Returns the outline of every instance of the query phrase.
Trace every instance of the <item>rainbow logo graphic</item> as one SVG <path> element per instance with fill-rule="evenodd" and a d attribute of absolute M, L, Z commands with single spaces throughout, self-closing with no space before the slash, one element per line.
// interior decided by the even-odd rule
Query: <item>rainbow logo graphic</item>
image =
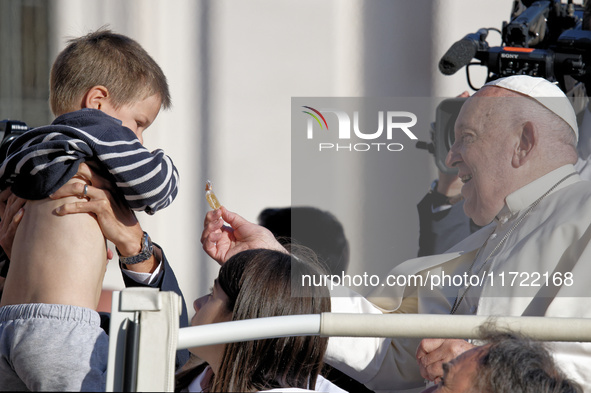
<path fill-rule="evenodd" d="M 326 120 L 320 111 L 308 106 L 304 106 L 302 107 L 311 110 L 309 111 L 301 111 L 309 115 L 317 121 L 321 128 L 322 129 L 324 128 L 323 125 L 318 117 L 319 116 L 322 120 L 328 131 L 328 125 Z M 315 113 L 313 113 L 309 112 L 311 111 Z"/>

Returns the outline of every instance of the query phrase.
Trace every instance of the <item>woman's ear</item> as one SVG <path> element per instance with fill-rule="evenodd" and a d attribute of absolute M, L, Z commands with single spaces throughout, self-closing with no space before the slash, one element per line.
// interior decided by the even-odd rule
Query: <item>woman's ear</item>
<path fill-rule="evenodd" d="M 101 110 L 101 108 L 104 102 L 109 96 L 108 90 L 106 87 L 98 85 L 100 86 L 94 86 L 90 89 L 89 89 L 84 98 L 82 105 L 83 108 L 88 108 Z"/>
<path fill-rule="evenodd" d="M 520 135 L 519 142 L 514 152 L 512 162 L 513 166 L 517 168 L 523 165 L 531 158 L 532 154 L 531 154 L 537 143 L 537 130 L 535 125 L 531 122 L 526 122 L 522 127 Z"/>

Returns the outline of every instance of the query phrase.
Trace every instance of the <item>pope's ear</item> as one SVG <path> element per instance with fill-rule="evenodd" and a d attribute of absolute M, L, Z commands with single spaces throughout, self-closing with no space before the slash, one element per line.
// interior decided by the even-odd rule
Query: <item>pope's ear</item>
<path fill-rule="evenodd" d="M 88 108 L 101 110 L 101 108 L 104 102 L 109 96 L 108 89 L 103 86 L 94 86 L 85 94 L 83 101 L 83 108 Z"/>
<path fill-rule="evenodd" d="M 531 122 L 527 122 L 521 127 L 519 138 L 519 142 L 515 149 L 513 156 L 512 163 L 515 168 L 517 168 L 523 165 L 531 158 L 532 154 L 531 154 L 536 145 L 537 141 L 538 131 L 535 125 Z"/>

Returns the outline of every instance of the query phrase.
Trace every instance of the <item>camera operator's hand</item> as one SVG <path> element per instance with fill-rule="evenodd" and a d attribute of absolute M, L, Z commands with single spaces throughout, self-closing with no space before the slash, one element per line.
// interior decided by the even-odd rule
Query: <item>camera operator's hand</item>
<path fill-rule="evenodd" d="M 22 219 L 24 211 L 25 200 L 14 195 L 10 189 L 7 189 L 0 192 L 0 245 L 6 254 L 6 255 L 10 260 L 11 254 L 12 246 L 18 225 Z"/>
<path fill-rule="evenodd" d="M 143 235 L 143 231 L 134 213 L 125 202 L 114 197 L 115 193 L 109 190 L 110 183 L 100 176 L 86 164 L 82 162 L 76 176 L 84 179 L 88 182 L 85 194 L 85 184 L 80 182 L 69 182 L 49 197 L 57 199 L 69 196 L 77 196 L 85 200 L 64 204 L 55 211 L 59 215 L 82 213 L 89 213 L 95 216 L 104 236 L 115 245 L 122 255 L 127 256 L 140 254 Z M 158 260 L 153 256 L 146 261 L 132 265 L 126 265 L 129 270 L 141 272 L 153 272 L 158 265 Z M 107 257 L 112 258 L 112 253 L 109 249 Z M 154 246 L 155 252 L 159 251 Z"/>
<path fill-rule="evenodd" d="M 460 195 L 463 184 L 457 175 L 458 174 L 447 174 L 439 171 L 437 187 L 437 192 L 451 198 Z"/>

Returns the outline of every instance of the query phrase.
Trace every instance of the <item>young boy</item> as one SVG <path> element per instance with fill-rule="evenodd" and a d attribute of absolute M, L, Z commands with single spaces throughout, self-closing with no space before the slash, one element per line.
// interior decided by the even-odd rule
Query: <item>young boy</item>
<path fill-rule="evenodd" d="M 170 159 L 158 150 L 152 153 L 143 148 L 142 133 L 155 119 L 161 107 L 171 107 L 166 79 L 158 65 L 134 40 L 103 29 L 72 41 L 58 56 L 51 70 L 50 102 L 53 113 L 58 116 L 52 125 L 28 131 L 10 146 L 9 157 L 0 168 L 0 189 L 10 187 L 17 196 L 27 199 L 26 211 L 16 233 L 12 249 L 11 262 L 0 305 L 0 390 L 105 390 L 108 338 L 100 327 L 100 318 L 96 312 L 107 262 L 105 239 L 95 218 L 89 214 L 56 215 L 58 207 L 77 200 L 84 203 L 89 192 L 95 192 L 90 179 L 77 175 L 79 164 L 85 161 L 96 171 L 112 181 L 113 191 L 123 196 L 131 208 L 153 213 L 171 203 L 176 195 L 178 175 Z M 144 261 L 152 256 L 152 244 L 145 232 L 142 241 L 135 249 L 118 250 L 121 262 L 128 265 Z M 79 182 L 80 196 L 53 200 L 47 197 L 68 182 Z"/>

